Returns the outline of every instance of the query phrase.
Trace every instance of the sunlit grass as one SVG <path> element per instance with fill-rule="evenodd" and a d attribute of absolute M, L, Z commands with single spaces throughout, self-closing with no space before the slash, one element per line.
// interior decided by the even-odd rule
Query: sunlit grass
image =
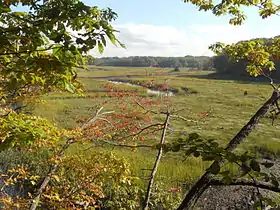
<path fill-rule="evenodd" d="M 126 68 L 100 67 L 97 69 L 91 66 L 89 71 L 79 72 L 80 80 L 85 86 L 86 90 L 92 91 L 85 94 L 86 98 L 68 94 L 51 94 L 43 97 L 47 103 L 38 105 L 35 110 L 35 113 L 55 122 L 61 127 L 68 128 L 78 126 L 77 119 L 86 118 L 91 116 L 95 110 L 102 106 L 108 111 L 119 109 L 113 99 L 106 96 L 104 85 L 108 82 L 106 78 L 96 79 L 91 77 L 108 77 L 123 76 L 124 79 L 147 81 L 153 80 L 158 84 L 166 84 L 172 87 L 180 90 L 178 94 L 169 99 L 173 108 L 178 110 L 183 109 L 179 114 L 186 118 L 193 120 L 197 122 L 186 122 L 179 120 L 172 120 L 172 129 L 187 133 L 196 132 L 208 138 L 214 138 L 224 145 L 242 128 L 250 118 L 265 101 L 270 95 L 272 91 L 270 86 L 257 83 L 248 83 L 229 80 L 222 80 L 206 79 L 194 76 L 205 75 L 212 72 L 196 71 L 190 72 L 183 70 L 178 74 L 170 72 L 171 69 L 157 70 L 150 68 Z M 191 183 L 203 172 L 207 164 L 196 158 L 189 158 L 184 162 L 176 155 L 168 154 L 163 159 L 157 177 L 165 181 L 170 185 L 174 185 L 187 181 Z M 238 149 L 239 151 L 247 149 L 253 152 L 264 151 L 269 154 L 276 155 L 280 154 L 280 122 L 276 120 L 274 126 L 271 125 L 271 119 L 266 118 L 262 120 L 257 128 Z M 128 159 L 130 163 L 132 172 L 136 175 L 144 179 L 148 171 L 142 170 L 151 168 L 155 157 L 154 151 L 144 151 L 140 149 L 136 152 L 123 149 L 115 148 L 113 152 Z M 133 87 L 125 85 L 116 85 L 115 87 L 121 89 L 138 91 L 139 95 L 146 95 L 146 90 L 141 87 Z M 181 88 L 187 88 L 197 91 L 197 94 L 185 94 Z M 175 139 L 172 135 L 167 138 L 167 142 Z M 202 113 L 210 113 L 205 117 L 198 117 Z M 112 151 L 107 146 L 104 151 Z M 244 91 L 248 91 L 248 95 L 244 95 Z M 128 78 L 127 75 L 134 75 Z M 79 148 L 72 148 L 74 150 Z"/>

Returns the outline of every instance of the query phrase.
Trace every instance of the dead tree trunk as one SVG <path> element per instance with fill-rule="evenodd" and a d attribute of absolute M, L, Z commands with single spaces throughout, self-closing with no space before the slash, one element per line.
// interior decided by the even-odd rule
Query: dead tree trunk
<path fill-rule="evenodd" d="M 254 115 L 249 121 L 236 135 L 229 143 L 225 149 L 227 151 L 233 151 L 241 142 L 245 140 L 248 135 L 255 129 L 260 119 L 263 118 L 270 108 L 278 100 L 280 96 L 279 91 L 275 89 L 272 95 L 264 104 Z M 214 176 L 210 173 L 209 169 L 211 165 L 196 183 L 195 183 L 185 197 L 180 205 L 177 210 L 189 210 L 193 208 L 196 203 L 198 199 L 202 194 L 209 186 L 211 181 L 211 176 Z M 220 160 L 222 161 L 215 161 L 211 164 L 216 164 L 223 165 L 224 161 L 225 160 Z"/>
<path fill-rule="evenodd" d="M 163 150 L 163 148 L 162 147 L 165 141 L 165 138 L 167 129 L 170 116 L 170 114 L 168 111 L 166 114 L 166 118 L 165 120 L 163 129 L 160 141 L 160 147 L 158 151 L 158 154 L 155 161 L 154 166 L 151 173 L 150 178 L 147 189 L 145 200 L 143 206 L 143 210 L 147 210 L 149 209 L 149 205 L 152 188 L 159 164 L 162 156 Z"/>

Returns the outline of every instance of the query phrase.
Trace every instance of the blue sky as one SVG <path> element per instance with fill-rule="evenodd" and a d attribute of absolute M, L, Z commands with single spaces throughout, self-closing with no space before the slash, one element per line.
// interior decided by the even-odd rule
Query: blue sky
<path fill-rule="evenodd" d="M 137 24 L 169 25 L 179 27 L 185 25 L 196 23 L 197 24 L 224 24 L 228 23 L 228 17 L 216 17 L 209 12 L 202 12 L 197 10 L 195 6 L 189 3 L 184 3 L 183 0 L 95 0 L 94 3 L 90 0 L 84 0 L 85 3 L 91 5 L 96 5 L 102 8 L 110 7 L 120 15 L 116 23 L 120 23 L 133 22 Z M 245 11 L 249 12 L 249 15 L 254 17 L 254 19 L 259 21 L 262 19 L 257 16 L 257 10 L 250 9 Z M 250 18 L 249 22 L 254 23 L 251 18 Z"/>
<path fill-rule="evenodd" d="M 215 17 L 211 12 L 206 12 L 198 11 L 196 7 L 189 3 L 184 3 L 183 0 L 95 0 L 94 3 L 90 0 L 84 0 L 84 2 L 90 5 L 96 5 L 102 8 L 110 7 L 119 15 L 118 19 L 114 22 L 114 26 L 120 30 L 119 38 L 128 48 L 124 50 L 110 45 L 105 51 L 104 55 L 99 55 L 96 51 L 92 53 L 97 56 L 121 56 L 142 55 L 165 56 L 185 56 L 186 54 L 193 55 L 214 55 L 208 48 L 209 45 L 214 43 L 220 41 L 230 44 L 241 40 L 259 37 L 270 37 L 280 35 L 280 16 L 274 16 L 264 20 L 259 17 L 257 8 L 243 8 L 248 17 L 245 24 L 241 26 L 230 26 L 228 23 L 230 16 Z"/>
<path fill-rule="evenodd" d="M 228 24 L 230 16 L 215 17 L 212 13 L 208 12 L 198 11 L 196 7 L 189 3 L 184 3 L 183 0 L 89 0 L 83 0 L 83 2 L 89 5 L 96 5 L 102 8 L 110 7 L 118 14 L 118 18 L 113 24 L 120 32 L 117 37 L 126 45 L 127 49 L 123 49 L 112 45 L 108 45 L 103 55 L 99 55 L 94 49 L 91 53 L 95 56 L 134 56 L 138 55 L 145 56 L 174 56 L 197 55 L 212 55 L 212 52 L 207 49 L 209 45 L 219 41 L 230 44 L 242 40 L 259 37 L 272 37 L 280 34 L 280 16 L 274 16 L 264 20 L 259 17 L 257 8 L 244 8 L 248 18 L 243 26 L 232 26 Z"/>

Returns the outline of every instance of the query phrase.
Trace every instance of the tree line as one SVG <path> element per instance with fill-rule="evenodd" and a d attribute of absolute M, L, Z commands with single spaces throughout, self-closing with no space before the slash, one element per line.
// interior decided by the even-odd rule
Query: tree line
<path fill-rule="evenodd" d="M 117 57 L 109 57 L 95 58 L 88 57 L 88 65 L 105 66 L 114 66 L 137 67 L 149 67 L 172 68 L 189 68 L 201 70 L 214 70 L 221 75 L 227 76 L 233 78 L 249 78 L 249 74 L 246 72 L 246 67 L 248 63 L 248 59 L 242 59 L 238 61 L 234 61 L 229 58 L 231 57 L 226 51 L 216 56 L 211 57 L 209 56 L 193 56 L 189 55 L 182 57 L 165 57 L 143 56 Z M 236 43 L 237 44 L 241 44 L 250 41 L 259 41 L 263 43 L 268 46 L 272 44 L 272 40 L 276 38 L 280 38 L 280 36 L 277 36 L 273 38 L 259 38 L 248 40 L 243 40 Z M 279 71 L 267 71 L 268 75 L 275 79 L 280 79 L 280 75 Z M 275 69 L 278 70 L 280 69 L 280 59 L 276 60 L 274 58 L 275 65 Z"/>
<path fill-rule="evenodd" d="M 242 78 L 249 77 L 249 75 L 246 71 L 246 67 L 249 62 L 248 58 L 244 58 L 236 61 L 237 60 L 233 61 L 234 60 L 230 59 L 231 55 L 225 51 L 223 51 L 220 55 L 213 57 L 213 66 L 216 71 L 221 74 L 226 75 L 233 77 L 237 77 Z M 272 59 L 275 65 L 275 67 L 274 65 L 276 71 L 269 71 L 268 69 L 264 69 L 262 70 L 266 73 L 265 74 L 274 79 L 280 79 L 280 72 L 279 74 L 280 66 L 280 59 L 276 57 L 272 58 Z M 277 36 L 273 38 L 259 38 L 248 40 L 243 40 L 236 43 L 236 45 L 239 44 L 251 42 L 258 42 L 263 43 L 267 46 L 271 46 L 274 39 L 280 38 L 280 36 Z"/>
<path fill-rule="evenodd" d="M 93 59 L 91 58 L 88 59 L 88 65 L 107 66 L 119 66 L 140 67 L 150 67 L 173 68 L 182 68 L 180 67 L 207 70 L 212 70 L 213 68 L 213 62 L 212 57 L 204 56 L 193 56 L 187 55 L 189 56 L 181 57 L 164 57 L 142 56 L 120 57 L 106 57 Z"/>

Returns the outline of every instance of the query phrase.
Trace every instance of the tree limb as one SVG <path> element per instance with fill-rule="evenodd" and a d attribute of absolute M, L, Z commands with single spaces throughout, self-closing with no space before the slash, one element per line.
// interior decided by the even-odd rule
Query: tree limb
<path fill-rule="evenodd" d="M 110 145 L 119 147 L 134 148 L 151 148 L 154 146 L 148 145 L 132 145 L 122 144 L 118 144 L 114 142 L 104 140 L 100 140 L 103 142 Z"/>
<path fill-rule="evenodd" d="M 0 53 L 0 56 L 13 55 L 25 54 L 29 54 L 35 52 L 41 52 L 45 51 L 50 50 L 61 48 L 64 46 L 54 47 L 50 46 L 50 47 L 43 49 L 31 50 L 27 50 L 16 52 L 12 52 Z"/>
<path fill-rule="evenodd" d="M 155 161 L 154 166 L 151 173 L 148 185 L 146 194 L 145 199 L 143 206 L 143 210 L 147 210 L 149 209 L 149 205 L 151 193 L 152 188 L 159 164 L 162 156 L 163 150 L 162 144 L 163 145 L 165 141 L 165 139 L 167 128 L 169 121 L 170 117 L 170 113 L 168 112 L 167 111 L 166 118 L 164 124 L 164 129 L 163 127 L 162 135 L 160 141 L 160 147 L 158 151 L 158 154 Z"/>
<path fill-rule="evenodd" d="M 153 127 L 164 126 L 164 123 L 157 123 L 155 124 L 149 125 L 139 130 L 137 133 L 129 135 L 119 138 L 119 140 L 123 140 L 128 138 L 140 135 L 141 133 L 148 129 Z"/>
<path fill-rule="evenodd" d="M 275 192 L 280 193 L 280 186 L 276 186 L 271 183 L 262 181 L 255 180 L 255 181 L 250 180 L 246 179 L 233 179 L 229 184 L 225 184 L 222 178 L 212 178 L 209 184 L 214 186 L 227 185 L 235 185 L 250 186 L 262 189 L 269 190 Z"/>
<path fill-rule="evenodd" d="M 233 151 L 240 143 L 244 141 L 249 134 L 255 129 L 258 124 L 260 119 L 264 117 L 266 113 L 268 113 L 271 106 L 279 99 L 280 95 L 278 90 L 277 89 L 273 91 L 272 95 L 264 104 L 254 115 L 249 121 L 235 136 L 229 143 L 225 149 L 227 151 Z M 196 203 L 198 199 L 202 194 L 208 187 L 210 184 L 211 179 L 213 175 L 210 171 L 210 167 L 214 164 L 217 165 L 222 166 L 225 160 L 224 159 L 220 161 L 215 161 L 212 164 L 201 177 L 192 187 L 187 194 L 180 205 L 177 210 L 189 210 L 193 208 Z"/>

